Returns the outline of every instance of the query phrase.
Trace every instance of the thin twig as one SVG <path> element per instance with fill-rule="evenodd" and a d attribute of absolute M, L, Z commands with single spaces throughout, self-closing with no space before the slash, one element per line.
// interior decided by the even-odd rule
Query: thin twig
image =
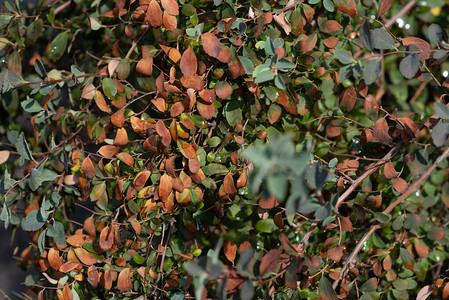
<path fill-rule="evenodd" d="M 143 38 L 148 32 L 150 30 L 150 26 L 147 26 L 143 33 L 135 40 L 133 40 L 132 45 L 126 55 L 125 58 L 129 58 L 134 50 Z"/>
<path fill-rule="evenodd" d="M 396 22 L 396 20 L 400 18 L 405 14 L 411 9 L 413 8 L 418 1 L 419 0 L 413 0 L 409 2 L 403 7 L 403 8 L 390 19 L 385 23 L 385 27 L 389 28 L 391 26 Z"/>

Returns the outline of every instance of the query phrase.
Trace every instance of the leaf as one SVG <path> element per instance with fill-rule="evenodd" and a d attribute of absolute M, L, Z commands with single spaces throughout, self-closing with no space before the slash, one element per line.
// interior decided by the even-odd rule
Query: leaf
<path fill-rule="evenodd" d="M 328 279 L 324 277 L 322 277 L 319 282 L 318 287 L 318 291 L 321 299 L 324 300 L 338 300 L 338 299 L 337 295 Z"/>
<path fill-rule="evenodd" d="M 277 15 L 273 15 L 273 18 L 278 25 L 283 29 L 286 35 L 290 35 L 289 34 L 291 31 L 291 26 L 285 17 L 286 13 L 287 12 L 283 12 Z"/>
<path fill-rule="evenodd" d="M 232 93 L 233 92 L 232 88 L 230 84 L 224 81 L 219 81 L 215 86 L 215 92 L 218 97 L 223 100 L 228 98 Z"/>
<path fill-rule="evenodd" d="M 404 193 L 407 189 L 408 188 L 408 184 L 404 179 L 400 178 L 395 178 L 397 179 L 393 180 L 393 187 L 396 191 L 400 193 Z"/>
<path fill-rule="evenodd" d="M 81 247 L 84 243 L 93 241 L 91 237 L 89 235 L 83 234 L 74 234 L 74 235 L 67 237 L 66 242 L 71 245 L 75 247 Z"/>
<path fill-rule="evenodd" d="M 259 73 L 258 73 L 255 79 L 254 83 L 262 83 L 268 81 L 270 81 L 274 79 L 276 74 L 274 73 L 270 70 L 265 70 Z"/>
<path fill-rule="evenodd" d="M 59 251 L 52 247 L 52 248 L 49 249 L 47 256 L 48 261 L 51 267 L 56 270 L 59 270 L 62 265 L 62 259 L 59 255 Z"/>
<path fill-rule="evenodd" d="M 364 45 L 367 50 L 372 51 L 374 48 L 373 44 L 374 44 L 372 31 L 371 31 L 369 27 L 369 23 L 366 19 L 363 23 L 359 33 L 360 33 L 360 39 Z"/>
<path fill-rule="evenodd" d="M 213 34 L 209 32 L 201 35 L 201 39 L 202 45 L 204 50 L 209 56 L 217 58 L 221 50 L 221 44 L 218 38 Z"/>
<path fill-rule="evenodd" d="M 394 0 L 381 0 L 378 11 L 379 15 L 379 17 L 381 16 L 391 8 L 393 1 Z"/>
<path fill-rule="evenodd" d="M 341 246 L 337 245 L 337 246 L 327 251 L 328 257 L 332 259 L 333 260 L 338 263 L 343 255 L 342 249 Z"/>
<path fill-rule="evenodd" d="M 357 94 L 354 87 L 350 86 L 351 87 L 346 88 L 340 96 L 339 101 L 339 106 L 343 113 L 347 113 L 351 111 L 353 108 L 356 102 L 357 96 Z"/>
<path fill-rule="evenodd" d="M 373 127 L 373 135 L 374 139 L 378 141 L 378 142 L 385 143 L 390 141 L 390 137 L 388 133 L 389 128 L 387 123 L 386 118 L 381 118 L 376 121 Z"/>
<path fill-rule="evenodd" d="M 46 221 L 41 214 L 40 210 L 32 210 L 26 217 L 22 219 L 21 225 L 23 230 L 26 231 L 35 231 L 41 228 L 46 222 Z"/>
<path fill-rule="evenodd" d="M 161 142 L 166 148 L 171 142 L 171 136 L 170 132 L 166 127 L 163 121 L 162 120 L 158 120 L 158 121 L 156 124 L 156 131 L 161 138 Z"/>
<path fill-rule="evenodd" d="M 236 126 L 237 124 L 242 123 L 243 117 L 241 108 L 239 107 L 239 103 L 236 101 L 230 101 L 225 107 L 225 114 L 227 122 L 232 126 Z"/>
<path fill-rule="evenodd" d="M 391 161 L 389 161 L 385 164 L 384 169 L 384 174 L 386 178 L 391 179 L 398 177 L 395 169 Z"/>
<path fill-rule="evenodd" d="M 237 190 L 234 183 L 234 180 L 231 173 L 228 173 L 225 177 L 223 183 L 223 192 L 232 196 L 232 197 L 236 195 L 237 194 Z"/>
<path fill-rule="evenodd" d="M 77 262 L 71 261 L 66 261 L 59 269 L 59 271 L 63 273 L 67 273 L 73 270 L 79 266 L 81 265 Z"/>
<path fill-rule="evenodd" d="M 319 27 L 322 32 L 329 34 L 335 34 L 339 32 L 343 29 L 342 25 L 337 22 L 338 21 L 332 20 L 324 20 L 326 21 L 319 22 Z"/>
<path fill-rule="evenodd" d="M 264 255 L 261 261 L 259 268 L 260 275 L 263 276 L 271 272 L 275 271 L 281 259 L 282 250 L 280 249 L 273 249 Z"/>
<path fill-rule="evenodd" d="M 333 53 L 337 59 L 339 59 L 342 63 L 347 64 L 352 63 L 354 60 L 352 56 L 348 51 L 344 50 L 335 50 Z"/>
<path fill-rule="evenodd" d="M 285 82 L 284 81 L 279 73 L 275 76 L 275 80 L 274 80 L 276 87 L 282 90 L 286 90 Z"/>
<path fill-rule="evenodd" d="M 433 286 L 429 285 L 426 285 L 418 292 L 416 300 L 424 300 L 428 298 L 433 292 L 434 290 Z M 445 298 L 444 296 L 443 298 Z"/>
<path fill-rule="evenodd" d="M 420 62 L 417 54 L 413 52 L 413 54 L 408 55 L 401 60 L 399 67 L 399 69 L 401 73 L 405 78 L 410 79 L 414 77 L 418 71 Z"/>
<path fill-rule="evenodd" d="M 86 177 L 90 179 L 94 177 L 96 174 L 94 165 L 89 157 L 86 157 L 83 161 L 81 167 L 82 170 Z"/>
<path fill-rule="evenodd" d="M 91 254 L 88 251 L 83 248 L 75 248 L 74 251 L 77 257 L 82 263 L 86 265 L 91 266 L 97 263 L 97 259 Z"/>
<path fill-rule="evenodd" d="M 6 69 L 0 73 L 0 94 L 3 94 L 7 92 L 16 86 L 20 84 L 26 83 L 26 81 L 22 79 L 20 75 L 16 73 Z"/>
<path fill-rule="evenodd" d="M 234 241 L 227 240 L 226 242 L 225 240 L 223 247 L 224 253 L 227 259 L 233 264 L 234 264 L 235 258 L 236 256 L 237 246 Z"/>
<path fill-rule="evenodd" d="M 186 75 L 181 78 L 181 84 L 188 89 L 191 88 L 196 91 L 201 91 L 203 88 L 204 84 L 203 79 L 201 76 L 195 75 Z"/>
<path fill-rule="evenodd" d="M 119 273 L 117 281 L 117 288 L 122 292 L 124 292 L 133 288 L 133 285 L 131 281 L 131 275 L 130 268 L 125 268 Z"/>
<path fill-rule="evenodd" d="M 29 160 L 35 161 L 29 148 L 29 145 L 27 141 L 23 132 L 21 132 L 18 138 L 15 143 L 16 148 L 22 158 Z"/>
<path fill-rule="evenodd" d="M 213 103 L 216 99 L 215 92 L 213 90 L 203 89 L 203 90 L 198 93 L 198 94 L 201 98 L 203 100 L 208 103 Z"/>
<path fill-rule="evenodd" d="M 147 19 L 151 26 L 156 28 L 162 26 L 162 11 L 160 6 L 158 2 L 154 0 L 153 0 L 149 3 L 146 15 L 146 19 Z"/>
<path fill-rule="evenodd" d="M 123 152 L 118 154 L 117 153 L 117 158 L 124 163 L 130 167 L 133 167 L 134 163 L 134 159 L 133 158 L 129 153 Z"/>
<path fill-rule="evenodd" d="M 135 186 L 136 191 L 140 191 L 145 185 L 146 181 L 147 181 L 151 174 L 151 172 L 147 170 L 142 170 L 144 171 L 139 172 L 135 178 L 133 182 L 134 188 Z"/>
<path fill-rule="evenodd" d="M 371 60 L 370 60 L 365 64 L 364 69 L 364 76 L 366 85 L 370 85 L 376 81 L 380 74 L 382 65 L 381 64 L 381 60 L 375 59 Z"/>
<path fill-rule="evenodd" d="M 99 242 L 100 247 L 105 251 L 108 251 L 112 247 L 114 239 L 114 236 L 112 230 L 109 226 L 106 226 L 101 232 Z"/>
<path fill-rule="evenodd" d="M 161 199 L 161 200 L 165 202 L 169 195 L 172 191 L 172 178 L 168 175 L 166 173 L 161 176 L 159 186 L 158 185 L 159 192 L 159 196 Z"/>
<path fill-rule="evenodd" d="M 8 150 L 3 150 L 1 151 L 0 152 L 0 164 L 1 164 L 5 163 L 8 159 L 10 155 L 10 151 Z"/>
<path fill-rule="evenodd" d="M 179 6 L 177 0 L 161 0 L 161 4 L 164 10 L 168 13 L 175 16 L 179 15 Z"/>
<path fill-rule="evenodd" d="M 431 134 L 433 143 L 436 147 L 440 147 L 444 145 L 447 141 L 449 134 L 449 123 L 445 122 L 440 122 L 433 128 Z"/>
<path fill-rule="evenodd" d="M 364 110 L 366 114 L 369 118 L 373 120 L 377 118 L 379 107 L 376 99 L 370 94 L 366 97 L 364 104 Z"/>
<path fill-rule="evenodd" d="M 52 41 L 50 46 L 50 50 L 48 55 L 51 61 L 56 62 L 60 59 L 65 52 L 67 45 L 68 38 L 68 34 L 67 31 L 60 32 Z"/>
<path fill-rule="evenodd" d="M 197 59 L 192 47 L 189 47 L 183 54 L 180 61 L 180 68 L 183 75 L 192 75 L 196 74 L 198 66 Z"/>
<path fill-rule="evenodd" d="M 435 101 L 434 106 L 435 111 L 440 118 L 445 120 L 449 120 L 449 107 L 445 104 L 438 102 L 436 102 Z"/>
<path fill-rule="evenodd" d="M 441 42 L 443 39 L 443 32 L 439 24 L 431 24 L 428 28 L 428 36 L 431 43 L 437 46 L 439 46 Z"/>
<path fill-rule="evenodd" d="M 254 66 L 253 62 L 249 59 L 243 56 L 239 56 L 239 58 L 245 70 L 245 73 L 249 75 L 251 75 L 254 71 Z"/>
<path fill-rule="evenodd" d="M 357 13 L 355 0 L 333 0 L 336 8 L 340 11 L 347 14 L 351 16 L 355 16 Z"/>
<path fill-rule="evenodd" d="M 421 52 L 422 53 L 417 54 L 420 60 L 421 59 L 429 59 L 431 54 L 431 49 L 430 44 L 426 41 L 422 39 L 415 37 L 406 37 L 401 40 L 402 44 L 408 48 L 407 46 L 412 45 L 414 45 L 418 47 Z M 406 54 L 407 56 L 411 54 Z"/>
<path fill-rule="evenodd" d="M 429 249 L 423 239 L 415 239 L 414 241 L 414 245 L 416 252 L 420 257 L 424 258 L 428 258 L 429 254 Z"/>
<path fill-rule="evenodd" d="M 299 8 L 295 8 L 291 14 L 290 19 L 291 29 L 294 35 L 299 36 L 303 31 L 303 29 L 306 24 L 306 20 L 302 14 Z"/>
<path fill-rule="evenodd" d="M 364 282 L 360 288 L 360 292 L 361 291 L 365 293 L 368 293 L 376 291 L 378 285 L 377 283 L 377 279 L 374 277 L 373 277 Z"/>
<path fill-rule="evenodd" d="M 102 81 L 102 88 L 105 95 L 110 99 L 115 97 L 117 93 L 117 85 L 113 79 L 109 78 L 104 78 Z"/>
<path fill-rule="evenodd" d="M 382 28 L 375 28 L 373 34 L 373 44 L 374 48 L 387 50 L 388 49 L 393 49 L 395 46 L 395 41 L 394 39 L 386 29 Z"/>

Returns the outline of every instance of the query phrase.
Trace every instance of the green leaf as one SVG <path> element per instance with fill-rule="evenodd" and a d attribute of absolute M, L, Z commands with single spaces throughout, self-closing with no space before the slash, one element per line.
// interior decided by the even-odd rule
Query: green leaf
<path fill-rule="evenodd" d="M 390 215 L 386 213 L 380 212 L 376 212 L 374 215 L 374 217 L 377 221 L 381 223 L 385 223 L 389 221 L 391 219 L 391 215 Z"/>
<path fill-rule="evenodd" d="M 402 74 L 405 78 L 410 79 L 414 77 L 418 71 L 420 62 L 419 59 L 418 54 L 414 53 L 409 55 L 408 55 L 401 60 L 399 67 L 399 69 Z"/>
<path fill-rule="evenodd" d="M 369 60 L 365 65 L 364 69 L 364 73 L 365 83 L 368 85 L 374 83 L 377 79 L 381 71 L 381 60 L 375 59 L 371 60 Z"/>
<path fill-rule="evenodd" d="M 449 107 L 446 107 L 448 106 L 444 104 L 439 102 L 435 102 L 434 105 L 435 112 L 436 112 L 438 116 L 442 119 L 449 120 Z"/>
<path fill-rule="evenodd" d="M 270 233 L 274 231 L 277 227 L 274 223 L 273 219 L 267 219 L 265 220 L 260 220 L 256 223 L 255 228 L 257 231 L 266 233 Z"/>
<path fill-rule="evenodd" d="M 34 66 L 35 70 L 38 74 L 40 76 L 43 78 L 46 78 L 47 76 L 47 74 L 44 66 L 40 60 L 36 58 Z"/>
<path fill-rule="evenodd" d="M 369 22 L 366 20 L 365 20 L 362 25 L 361 29 L 360 30 L 360 39 L 364 45 L 367 50 L 372 51 L 373 51 L 374 48 L 373 43 L 374 45 L 373 38 L 373 34 L 369 27 Z"/>
<path fill-rule="evenodd" d="M 265 70 L 261 72 L 257 74 L 257 75 L 254 82 L 257 83 L 262 83 L 268 81 L 273 80 L 275 76 L 275 72 L 274 74 L 271 70 Z"/>
<path fill-rule="evenodd" d="M 449 134 L 449 123 L 445 122 L 441 122 L 435 126 L 432 130 L 431 136 L 432 136 L 433 143 L 436 147 L 440 147 L 446 144 Z"/>
<path fill-rule="evenodd" d="M 140 265 L 144 263 L 146 260 L 146 258 L 142 256 L 138 255 L 134 255 L 133 258 L 134 262 L 135 262 Z"/>
<path fill-rule="evenodd" d="M 11 216 L 11 212 L 9 208 L 6 203 L 6 201 L 3 201 L 3 207 L 0 216 L 0 220 L 4 221 L 4 226 L 6 230 L 9 226 Z"/>
<path fill-rule="evenodd" d="M 333 0 L 323 0 L 323 5 L 326 10 L 330 12 L 333 12 L 335 10 L 335 6 L 333 2 L 331 1 Z"/>
<path fill-rule="evenodd" d="M 287 194 L 288 184 L 288 177 L 283 173 L 278 172 L 270 175 L 266 177 L 268 191 L 279 200 L 283 201 Z"/>
<path fill-rule="evenodd" d="M 321 298 L 321 299 L 332 300 L 338 300 L 338 299 L 337 295 L 328 279 L 324 277 L 322 277 L 319 282 L 318 287 L 319 294 Z"/>
<path fill-rule="evenodd" d="M 274 81 L 277 88 L 284 90 L 286 89 L 285 83 L 281 76 L 279 75 L 281 74 L 277 74 L 275 78 L 275 81 Z"/>
<path fill-rule="evenodd" d="M 29 99 L 28 95 L 26 100 L 21 102 L 21 105 L 23 109 L 27 112 L 32 113 L 36 113 L 44 110 L 42 106 L 36 101 L 34 99 L 30 98 Z"/>
<path fill-rule="evenodd" d="M 48 226 L 47 232 L 47 236 L 53 237 L 54 241 L 60 245 L 66 245 L 66 241 L 64 231 L 65 233 L 64 227 L 62 223 L 58 221 L 54 221 L 54 222 L 52 225 Z"/>
<path fill-rule="evenodd" d="M 25 159 L 34 161 L 34 159 L 29 148 L 28 142 L 26 140 L 24 133 L 22 132 L 19 136 L 15 144 L 17 150 L 21 156 Z"/>
<path fill-rule="evenodd" d="M 29 185 L 32 191 L 36 191 L 41 185 L 43 181 L 41 179 L 41 170 L 34 168 L 32 170 L 31 168 L 30 176 Z"/>
<path fill-rule="evenodd" d="M 59 33 L 52 42 L 50 46 L 50 50 L 48 55 L 50 60 L 54 62 L 60 61 L 59 60 L 65 52 L 67 47 L 68 35 L 66 31 L 63 32 Z"/>
<path fill-rule="evenodd" d="M 232 126 L 236 126 L 237 124 L 241 123 L 243 118 L 242 115 L 242 111 L 237 101 L 230 101 L 225 107 L 225 114 L 227 122 Z"/>
<path fill-rule="evenodd" d="M 407 280 L 403 279 L 397 279 L 392 282 L 394 288 L 398 289 L 399 290 L 407 290 L 408 288 L 408 284 Z"/>
<path fill-rule="evenodd" d="M 44 225 L 46 221 L 41 214 L 39 210 L 33 210 L 24 218 L 23 218 L 21 223 L 23 231 L 35 231 L 39 229 Z"/>
<path fill-rule="evenodd" d="M 377 281 L 375 277 L 369 279 L 361 285 L 360 290 L 361 291 L 365 293 L 369 293 L 375 291 L 377 288 Z"/>
<path fill-rule="evenodd" d="M 31 23 L 27 29 L 26 35 L 27 37 L 27 42 L 30 44 L 34 44 L 42 34 L 44 32 L 43 29 L 43 21 L 41 18 L 37 18 L 34 22 Z"/>
<path fill-rule="evenodd" d="M 9 70 L 5 69 L 0 74 L 0 94 L 3 94 L 14 88 L 18 85 L 25 83 L 26 83 L 26 81 L 22 79 L 22 77 L 18 74 Z"/>
<path fill-rule="evenodd" d="M 265 51 L 267 54 L 268 55 L 275 55 L 275 48 L 273 42 L 270 37 L 267 37 L 265 44 Z"/>
<path fill-rule="evenodd" d="M 245 70 L 245 73 L 249 75 L 251 75 L 254 71 L 254 66 L 253 62 L 249 59 L 243 56 L 239 56 L 239 58 Z"/>
<path fill-rule="evenodd" d="M 322 168 L 320 163 L 314 163 L 309 169 L 306 177 L 307 181 L 311 188 L 318 190 L 320 190 L 324 185 L 327 180 L 328 174 L 327 170 L 323 168 Z"/>
<path fill-rule="evenodd" d="M 242 286 L 240 290 L 240 299 L 244 300 L 248 300 L 253 299 L 254 293 L 254 286 L 251 280 L 246 280 Z"/>
<path fill-rule="evenodd" d="M 353 62 L 354 60 L 352 56 L 348 51 L 344 50 L 335 50 L 333 53 L 337 59 L 338 59 L 344 64 L 348 64 Z"/>
<path fill-rule="evenodd" d="M 8 25 L 10 21 L 13 17 L 12 15 L 11 15 L 4 14 L 0 15 L 0 28 L 4 28 Z"/>
<path fill-rule="evenodd" d="M 448 52 L 446 50 L 440 49 L 442 50 L 438 50 L 433 54 L 433 58 L 436 60 L 442 59 L 447 57 Z"/>
<path fill-rule="evenodd" d="M 45 250 L 45 240 L 47 229 L 44 229 L 40 234 L 38 238 L 38 243 L 37 241 L 39 251 L 41 255 Z"/>
<path fill-rule="evenodd" d="M 373 34 L 373 44 L 374 48 L 379 49 L 393 49 L 395 46 L 395 41 L 394 39 L 386 29 L 382 28 L 375 28 Z"/>
<path fill-rule="evenodd" d="M 113 79 L 109 78 L 104 78 L 102 81 L 102 88 L 106 96 L 110 99 L 115 97 L 117 93 L 117 86 Z"/>
<path fill-rule="evenodd" d="M 428 31 L 427 31 L 429 39 L 431 43 L 437 46 L 439 46 L 441 41 L 443 40 L 443 32 L 439 24 L 432 24 L 428 27 Z"/>
<path fill-rule="evenodd" d="M 290 69 L 292 69 L 296 67 L 296 64 L 295 64 L 284 58 L 281 58 L 277 63 L 277 68 L 283 71 Z"/>

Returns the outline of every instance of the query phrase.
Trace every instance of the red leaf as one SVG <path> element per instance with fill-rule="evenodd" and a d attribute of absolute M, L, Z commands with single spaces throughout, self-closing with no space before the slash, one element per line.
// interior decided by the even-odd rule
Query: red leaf
<path fill-rule="evenodd" d="M 260 275 L 263 276 L 275 270 L 279 263 L 281 258 L 282 250 L 280 249 L 273 249 L 268 252 L 268 253 L 264 255 L 261 261 L 260 268 L 259 266 Z"/>
<path fill-rule="evenodd" d="M 355 89 L 352 85 L 344 90 L 339 99 L 339 106 L 341 110 L 345 113 L 350 112 L 353 108 L 356 102 L 357 96 Z"/>
<path fill-rule="evenodd" d="M 380 17 L 382 15 L 391 8 L 393 1 L 394 0 L 381 0 L 381 2 L 379 6 L 379 10 L 378 11 Z"/>
<path fill-rule="evenodd" d="M 355 0 L 334 0 L 335 6 L 338 10 L 351 16 L 355 16 L 357 13 Z"/>
<path fill-rule="evenodd" d="M 390 138 L 388 134 L 388 130 L 389 128 L 387 122 L 385 118 L 381 118 L 375 122 L 373 129 L 373 135 L 374 139 L 380 142 L 387 142 L 391 139 Z"/>

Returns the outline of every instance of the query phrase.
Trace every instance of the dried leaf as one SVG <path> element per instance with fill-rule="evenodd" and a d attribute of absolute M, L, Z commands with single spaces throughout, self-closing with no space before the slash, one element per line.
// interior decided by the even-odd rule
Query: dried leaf
<path fill-rule="evenodd" d="M 408 184 L 404 179 L 400 178 L 395 178 L 397 179 L 393 180 L 393 187 L 396 191 L 400 193 L 404 193 L 407 189 L 408 188 Z"/>
<path fill-rule="evenodd" d="M 418 292 L 416 300 L 424 300 L 426 299 L 433 293 L 434 289 L 432 285 L 426 285 Z"/>
<path fill-rule="evenodd" d="M 414 37 L 406 37 L 401 40 L 403 45 L 407 47 L 407 46 L 412 44 L 417 46 L 421 51 L 418 55 L 419 59 L 429 59 L 431 54 L 431 49 L 430 44 L 426 41 L 420 38 Z"/>
<path fill-rule="evenodd" d="M 197 105 L 197 107 L 198 111 L 202 117 L 208 120 L 212 119 L 214 114 L 215 114 L 215 108 L 214 104 L 199 102 L 198 100 Z"/>
<path fill-rule="evenodd" d="M 338 263 L 343 255 L 343 253 L 342 249 L 340 245 L 337 246 L 327 251 L 328 256 L 333 260 Z"/>
<path fill-rule="evenodd" d="M 175 63 L 176 63 L 181 59 L 181 55 L 179 51 L 175 48 L 169 47 L 164 45 L 160 45 L 160 46 L 162 49 L 171 60 Z"/>
<path fill-rule="evenodd" d="M 58 270 L 59 270 L 62 265 L 62 259 L 59 255 L 59 251 L 58 250 L 54 248 L 50 248 L 49 252 L 48 250 L 48 254 L 47 258 L 50 265 L 53 269 Z"/>
<path fill-rule="evenodd" d="M 123 162 L 130 167 L 133 167 L 134 163 L 134 159 L 133 158 L 129 153 L 123 152 L 121 154 L 120 152 L 117 156 L 118 159 Z"/>
<path fill-rule="evenodd" d="M 106 146 L 102 146 L 98 151 L 98 153 L 104 157 L 109 158 L 111 158 L 115 156 L 118 152 L 118 148 L 112 145 L 104 145 Z"/>
<path fill-rule="evenodd" d="M 177 28 L 177 20 L 176 16 L 174 16 L 166 12 L 164 12 L 163 17 L 163 26 L 167 29 L 171 31 L 175 31 Z"/>
<path fill-rule="evenodd" d="M 133 285 L 131 281 L 131 272 L 130 268 L 125 268 L 119 273 L 117 281 L 117 288 L 122 292 L 129 290 L 133 288 Z"/>
<path fill-rule="evenodd" d="M 220 82 L 218 82 L 215 86 L 215 92 L 217 96 L 221 99 L 226 99 L 231 95 L 233 90 L 229 83 L 222 81 Z"/>
<path fill-rule="evenodd" d="M 183 74 L 184 75 L 192 75 L 196 74 L 198 66 L 197 59 L 194 52 L 192 47 L 189 47 L 183 54 L 181 58 L 180 65 L 181 70 Z"/>
<path fill-rule="evenodd" d="M 102 250 L 107 251 L 112 247 L 114 240 L 113 234 L 112 231 L 109 226 L 106 226 L 101 232 L 100 237 L 99 244 Z"/>
<path fill-rule="evenodd" d="M 67 243 L 75 247 L 80 247 L 86 242 L 92 242 L 92 238 L 88 235 L 84 234 L 76 234 L 66 238 Z"/>
<path fill-rule="evenodd" d="M 354 87 L 350 86 L 351 87 L 346 88 L 340 96 L 339 101 L 339 106 L 343 113 L 347 113 L 351 111 L 353 108 L 356 102 L 357 96 L 357 94 Z"/>
<path fill-rule="evenodd" d="M 151 76 L 153 72 L 153 58 L 151 57 L 147 57 L 140 60 L 139 61 L 136 66 L 136 71 L 142 75 Z"/>
<path fill-rule="evenodd" d="M 161 4 L 164 10 L 168 13 L 172 15 L 179 15 L 179 6 L 177 0 L 161 0 Z"/>
<path fill-rule="evenodd" d="M 73 294 L 71 288 L 70 289 L 69 285 L 65 285 L 62 292 L 63 298 L 62 296 L 63 300 L 73 300 Z"/>
<path fill-rule="evenodd" d="M 171 137 L 170 132 L 166 127 L 163 121 L 162 120 L 158 120 L 156 124 L 156 131 L 161 138 L 161 143 L 165 146 L 167 147 L 171 142 Z"/>
<path fill-rule="evenodd" d="M 221 44 L 219 40 L 213 33 L 208 32 L 201 35 L 201 39 L 204 51 L 210 56 L 216 58 L 217 58 L 221 50 Z"/>
<path fill-rule="evenodd" d="M 146 182 L 150 176 L 151 174 L 151 172 L 147 170 L 142 170 L 144 171 L 139 172 L 135 178 L 133 182 L 134 188 L 135 186 L 136 191 L 140 191 L 144 187 Z"/>
<path fill-rule="evenodd" d="M 291 26 L 289 22 L 285 19 L 286 12 L 283 12 L 278 15 L 274 15 L 273 18 L 278 25 L 285 31 L 286 35 L 290 35 L 289 34 L 291 31 Z"/>
<path fill-rule="evenodd" d="M 212 90 L 204 89 L 198 93 L 201 98 L 202 99 L 206 102 L 209 103 L 213 103 L 216 99 L 215 92 Z"/>
<path fill-rule="evenodd" d="M 273 249 L 264 255 L 261 261 L 260 268 L 259 266 L 260 275 L 263 276 L 273 271 L 275 272 L 275 270 L 278 266 L 279 263 L 281 259 L 282 250 L 280 249 Z"/>
<path fill-rule="evenodd" d="M 96 90 L 94 98 L 96 104 L 100 110 L 107 113 L 111 113 L 111 110 L 107 104 L 103 95 L 100 90 Z"/>
<path fill-rule="evenodd" d="M 223 183 L 223 192 L 232 196 L 234 196 L 237 194 L 237 190 L 234 184 L 234 180 L 232 174 L 229 172 L 225 177 Z"/>
<path fill-rule="evenodd" d="M 381 0 L 378 11 L 379 15 L 380 16 L 381 16 L 391 8 L 393 1 L 394 0 Z"/>
<path fill-rule="evenodd" d="M 116 126 L 121 128 L 122 127 L 124 126 L 125 121 L 124 114 L 122 110 L 120 110 L 115 113 L 111 115 L 111 123 Z"/>
<path fill-rule="evenodd" d="M 147 9 L 146 18 L 152 27 L 160 27 L 162 24 L 162 12 L 161 8 L 159 4 L 156 0 L 152 0 L 149 4 Z"/>
<path fill-rule="evenodd" d="M 86 177 L 90 179 L 94 177 L 95 175 L 96 174 L 94 165 L 89 157 L 86 157 L 83 161 L 81 167 L 82 170 Z"/>
<path fill-rule="evenodd" d="M 373 129 L 373 135 L 374 139 L 380 142 L 388 142 L 390 141 L 390 137 L 388 134 L 389 127 L 385 118 L 381 118 L 375 122 Z"/>
<path fill-rule="evenodd" d="M 87 280 L 92 286 L 92 287 L 96 288 L 99 282 L 99 279 L 100 275 L 98 272 L 96 267 L 92 266 L 90 266 L 87 271 Z"/>
<path fill-rule="evenodd" d="M 232 241 L 228 240 L 224 242 L 223 249 L 226 257 L 233 265 L 236 257 L 237 245 Z"/>
<path fill-rule="evenodd" d="M 391 161 L 390 161 L 386 163 L 384 167 L 384 174 L 386 178 L 391 179 L 398 177 L 395 169 Z"/>
<path fill-rule="evenodd" d="M 68 261 L 62 265 L 59 269 L 59 272 L 66 273 L 67 273 L 73 270 L 79 266 L 80 266 L 80 264 L 76 262 L 70 261 Z"/>
<path fill-rule="evenodd" d="M 165 201 L 171 192 L 172 190 L 172 179 L 169 175 L 165 174 L 163 174 L 160 179 L 159 188 L 158 186 L 159 192 L 159 197 L 163 200 L 161 201 Z"/>
<path fill-rule="evenodd" d="M 203 88 L 204 84 L 203 79 L 201 76 L 195 75 L 186 75 L 181 78 L 181 83 L 184 87 L 188 89 L 190 88 L 196 91 L 201 91 Z"/>
<path fill-rule="evenodd" d="M 165 100 L 164 98 L 159 97 L 155 99 L 152 99 L 151 101 L 160 112 L 165 112 L 166 107 Z"/>
<path fill-rule="evenodd" d="M 0 164 L 1 164 L 5 163 L 8 159 L 10 155 L 10 151 L 8 150 L 3 150 L 1 151 L 0 152 Z"/>
<path fill-rule="evenodd" d="M 125 128 L 119 128 L 117 131 L 116 136 L 114 140 L 114 145 L 119 146 L 123 146 L 127 144 L 128 144 L 129 140 L 128 141 L 128 136 L 127 132 Z"/>
<path fill-rule="evenodd" d="M 357 13 L 355 0 L 334 0 L 335 7 L 340 11 L 347 14 L 351 16 L 355 16 Z"/>
<path fill-rule="evenodd" d="M 74 251 L 78 259 L 84 264 L 90 266 L 97 263 L 97 261 L 95 257 L 86 250 L 83 248 L 75 248 Z"/>

